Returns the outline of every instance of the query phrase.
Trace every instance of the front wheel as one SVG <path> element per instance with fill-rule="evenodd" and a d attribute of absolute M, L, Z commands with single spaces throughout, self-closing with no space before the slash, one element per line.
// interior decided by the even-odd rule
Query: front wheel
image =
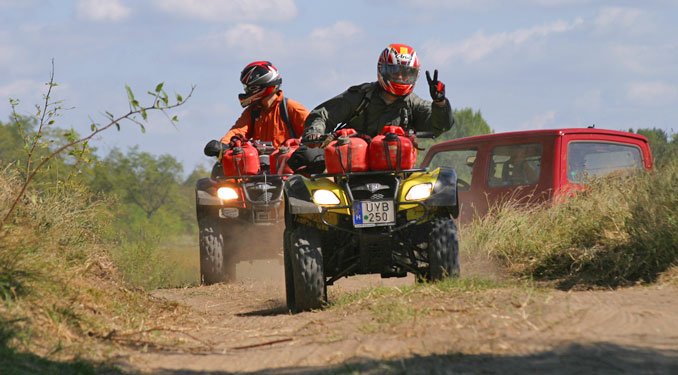
<path fill-rule="evenodd" d="M 295 309 L 296 305 L 295 300 L 294 273 L 292 264 L 291 247 L 291 240 L 292 230 L 286 227 L 283 236 L 283 252 L 284 272 L 285 278 L 286 300 L 288 309 L 292 311 Z"/>
<path fill-rule="evenodd" d="M 428 248 L 429 254 L 429 268 L 428 277 L 429 281 L 436 281 L 441 280 L 447 277 L 459 277 L 460 271 L 458 234 L 456 225 L 453 219 L 449 217 L 438 217 L 431 221 L 430 239 Z"/>
<path fill-rule="evenodd" d="M 205 285 L 231 281 L 235 278 L 235 266 L 226 251 L 224 234 L 220 227 L 218 218 L 205 215 L 199 221 L 200 270 L 201 278 L 201 282 Z"/>
<path fill-rule="evenodd" d="M 327 292 L 324 275 L 320 233 L 317 229 L 301 226 L 296 228 L 290 233 L 286 265 L 288 261 L 293 275 L 288 279 L 286 274 L 286 282 L 292 282 L 292 288 L 287 287 L 288 298 L 287 303 L 292 312 L 298 312 L 321 308 L 327 301 Z"/>

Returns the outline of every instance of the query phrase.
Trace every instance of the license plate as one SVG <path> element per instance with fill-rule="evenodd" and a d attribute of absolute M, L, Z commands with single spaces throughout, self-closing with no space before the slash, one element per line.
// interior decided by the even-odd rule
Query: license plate
<path fill-rule="evenodd" d="M 370 227 L 386 225 L 390 225 L 395 223 L 395 216 L 394 201 L 355 201 L 353 204 L 353 219 L 354 227 L 358 228 L 363 227 Z"/>

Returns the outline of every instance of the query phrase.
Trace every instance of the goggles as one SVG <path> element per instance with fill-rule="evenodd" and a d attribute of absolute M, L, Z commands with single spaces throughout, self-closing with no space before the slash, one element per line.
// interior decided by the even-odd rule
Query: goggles
<path fill-rule="evenodd" d="M 407 84 L 414 85 L 418 77 L 419 69 L 417 68 L 408 66 L 391 64 L 384 64 L 380 66 L 379 71 L 383 78 L 387 81 L 395 83 L 403 84 Z"/>

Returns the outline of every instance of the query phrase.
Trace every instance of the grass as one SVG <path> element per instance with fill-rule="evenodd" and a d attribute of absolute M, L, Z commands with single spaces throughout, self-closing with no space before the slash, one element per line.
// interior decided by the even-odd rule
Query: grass
<path fill-rule="evenodd" d="M 130 241 L 124 243 L 112 250 L 113 259 L 118 267 L 125 281 L 133 286 L 148 290 L 163 288 L 194 286 L 199 284 L 200 280 L 197 236 L 182 235 L 161 239 L 157 237 L 150 238 L 139 241 Z"/>
<path fill-rule="evenodd" d="M 475 221 L 464 229 L 465 243 L 473 251 L 485 251 L 498 260 L 513 274 L 538 280 L 555 281 L 560 288 L 599 286 L 611 287 L 654 282 L 667 270 L 678 263 L 678 183 L 678 161 L 666 165 L 660 170 L 629 177 L 604 179 L 592 181 L 587 189 L 561 202 L 548 206 L 526 207 L 510 202 L 497 206 L 489 215 Z"/>
<path fill-rule="evenodd" d="M 88 373 L 107 371 L 108 367 L 100 364 L 117 345 L 127 345 L 139 340 L 163 341 L 148 330 L 150 323 L 154 327 L 173 326 L 182 320 L 182 309 L 175 304 L 159 301 L 138 290 L 129 288 L 120 277 L 118 269 L 111 259 L 112 244 L 105 242 L 105 231 L 111 221 L 107 198 L 93 196 L 80 186 L 59 184 L 39 193 L 31 191 L 23 201 L 10 222 L 6 223 L 0 235 L 0 368 L 2 373 Z M 17 176 L 4 169 L 0 175 L 0 213 L 6 212 L 9 196 L 16 192 Z"/>
<path fill-rule="evenodd" d="M 445 306 L 453 310 L 459 307 L 453 307 L 455 298 L 461 295 L 476 295 L 480 296 L 486 291 L 505 288 L 525 283 L 505 282 L 479 277 L 459 277 L 461 278 L 448 279 L 433 283 L 420 283 L 411 285 L 395 287 L 385 287 L 381 286 L 366 288 L 353 292 L 344 293 L 330 297 L 331 303 L 328 309 L 352 314 L 365 312 L 370 316 L 358 329 L 364 333 L 375 333 L 382 332 L 413 323 L 418 319 L 422 319 L 445 310 Z"/>

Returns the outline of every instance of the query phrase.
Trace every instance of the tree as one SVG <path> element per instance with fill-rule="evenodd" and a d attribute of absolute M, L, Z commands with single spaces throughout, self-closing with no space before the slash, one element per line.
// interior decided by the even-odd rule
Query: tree
<path fill-rule="evenodd" d="M 671 135 L 662 129 L 656 128 L 641 128 L 635 132 L 644 136 L 648 139 L 653 156 L 654 161 L 657 166 L 661 166 L 670 161 L 678 158 L 678 133 L 674 133 Z M 628 131 L 633 132 L 633 128 Z"/>
<path fill-rule="evenodd" d="M 470 108 L 464 108 L 454 111 L 455 124 L 450 130 L 442 134 L 433 140 L 418 140 L 419 147 L 427 150 L 431 146 L 442 141 L 466 137 L 492 133 L 494 132 L 482 116 L 480 110 L 474 111 Z M 420 163 L 425 155 L 425 151 L 418 154 L 418 163 Z"/>
<path fill-rule="evenodd" d="M 486 134 L 494 133 L 492 129 L 482 116 L 480 110 L 474 111 L 470 108 L 464 108 L 454 111 L 455 124 L 450 131 L 442 134 L 438 139 L 439 141 Z"/>
<path fill-rule="evenodd" d="M 100 192 L 117 194 L 123 202 L 135 205 L 142 210 L 149 219 L 163 206 L 178 199 L 181 176 L 183 168 L 180 162 L 167 154 L 156 157 L 148 153 L 139 151 L 137 147 L 133 147 L 125 154 L 115 149 L 95 168 L 94 179 L 92 183 L 92 190 Z"/>
<path fill-rule="evenodd" d="M 52 68 L 46 91 L 41 105 L 36 105 L 35 130 L 29 133 L 25 131 L 23 117 L 17 113 L 19 101 L 15 99 L 9 99 L 12 107 L 12 119 L 22 138 L 23 145 L 26 155 L 23 181 L 9 208 L 0 221 L 0 230 L 11 217 L 33 179 L 53 160 L 57 159 L 65 153 L 77 159 L 89 154 L 89 141 L 102 132 L 114 127 L 119 130 L 123 123 L 130 122 L 139 126 L 141 130 L 145 131 L 144 123 L 148 120 L 148 111 L 158 111 L 166 115 L 172 124 L 178 120 L 176 116 L 170 117 L 168 111 L 182 105 L 189 99 L 193 92 L 193 87 L 186 97 L 177 94 L 175 102 L 170 103 L 169 97 L 163 88 L 163 83 L 158 84 L 153 91 L 147 92 L 152 98 L 149 104 L 143 105 L 136 99 L 130 87 L 126 86 L 129 108 L 127 113 L 117 116 L 109 112 L 105 112 L 106 119 L 103 123 L 91 122 L 90 127 L 90 132 L 82 137 L 72 129 L 62 133 L 64 141 L 53 148 L 48 136 L 53 128 L 60 113 L 63 108 L 61 102 L 52 99 L 52 90 L 59 85 L 54 81 L 54 64 L 52 60 Z"/>

